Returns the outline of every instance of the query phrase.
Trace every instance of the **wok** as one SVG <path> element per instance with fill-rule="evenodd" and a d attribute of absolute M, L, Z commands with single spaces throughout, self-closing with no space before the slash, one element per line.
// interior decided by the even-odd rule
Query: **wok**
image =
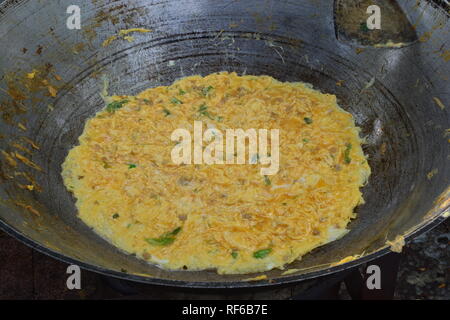
<path fill-rule="evenodd" d="M 262 286 L 296 282 L 344 270 L 377 258 L 391 250 L 387 241 L 412 238 L 443 221 L 449 214 L 449 166 L 450 90 L 450 29 L 448 8 L 443 1 L 400 1 L 399 5 L 415 28 L 419 40 L 401 48 L 375 48 L 337 40 L 334 26 L 333 1 L 251 0 L 177 0 L 55 1 L 7 0 L 0 4 L 0 113 L 0 177 L 0 228 L 24 243 L 57 259 L 111 276 L 140 282 L 176 286 L 216 288 Z M 319 248 L 286 268 L 299 270 L 286 276 L 279 270 L 266 271 L 267 279 L 255 282 L 244 280 L 257 275 L 219 275 L 212 271 L 193 272 L 189 271 L 171 272 L 159 269 L 119 250 L 100 237 L 78 219 L 73 197 L 65 188 L 60 174 L 62 162 L 81 134 L 85 121 L 105 106 L 100 94 L 108 81 L 108 94 L 133 95 L 149 87 L 169 84 L 180 77 L 196 74 L 204 75 L 219 71 L 235 71 L 241 74 L 270 75 L 282 81 L 304 81 L 325 92 L 335 94 L 341 106 L 353 114 L 367 141 L 364 149 L 373 172 L 367 185 L 362 189 L 366 203 L 357 208 L 358 217 L 349 226 L 351 232 L 342 239 Z M 104 47 L 103 42 L 120 30 L 138 27 L 152 29 L 150 33 L 135 33 L 130 41 L 119 39 Z M 67 29 L 67 7 L 72 4 L 80 5 L 81 13 L 81 29 Z M 348 263 L 336 264 L 348 255 L 358 257 Z"/>

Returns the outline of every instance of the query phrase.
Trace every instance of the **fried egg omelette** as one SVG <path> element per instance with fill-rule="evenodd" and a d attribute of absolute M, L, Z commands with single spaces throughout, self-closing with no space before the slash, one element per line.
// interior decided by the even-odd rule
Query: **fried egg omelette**
<path fill-rule="evenodd" d="M 87 122 L 78 145 L 71 149 L 62 167 L 62 174 L 65 185 L 75 196 L 79 217 L 100 235 L 122 250 L 168 270 L 193 270 L 216 269 L 219 274 L 239 274 L 264 271 L 283 267 L 319 246 L 345 235 L 347 225 L 356 215 L 353 209 L 364 201 L 360 189 L 370 176 L 370 168 L 361 147 L 363 142 L 351 114 L 340 108 L 334 95 L 322 93 L 303 83 L 280 82 L 269 76 L 239 76 L 235 73 L 220 72 L 206 76 L 191 76 L 178 80 L 171 85 L 152 88 L 133 96 L 112 96 L 107 106 Z M 171 152 L 176 143 L 169 138 L 177 127 L 192 130 L 194 122 L 199 120 L 209 127 L 225 130 L 231 128 L 279 129 L 279 171 L 272 176 L 262 176 L 258 164 L 187 164 L 175 165 L 171 159 Z"/>

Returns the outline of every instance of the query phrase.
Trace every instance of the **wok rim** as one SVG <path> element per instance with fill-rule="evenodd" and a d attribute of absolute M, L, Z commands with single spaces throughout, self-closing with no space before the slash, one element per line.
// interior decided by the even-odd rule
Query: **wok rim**
<path fill-rule="evenodd" d="M 186 288 L 205 289 L 221 289 L 252 288 L 273 287 L 282 285 L 299 283 L 306 280 L 310 280 L 344 271 L 356 267 L 392 252 L 388 246 L 384 246 L 366 255 L 349 262 L 338 265 L 321 268 L 315 271 L 302 273 L 302 274 L 258 281 L 219 281 L 215 282 L 207 281 L 190 281 L 174 280 L 151 277 L 147 277 L 139 275 L 116 271 L 89 263 L 84 262 L 80 260 L 55 251 L 43 245 L 23 234 L 0 219 L 0 229 L 9 235 L 31 248 L 43 254 L 70 265 L 76 265 L 85 270 L 106 276 L 128 281 L 160 286 Z M 450 206 L 441 210 L 432 218 L 419 225 L 415 229 L 404 236 L 405 243 L 420 235 L 434 228 L 447 219 L 444 215 L 450 211 Z M 443 204 L 447 201 L 444 199 Z"/>

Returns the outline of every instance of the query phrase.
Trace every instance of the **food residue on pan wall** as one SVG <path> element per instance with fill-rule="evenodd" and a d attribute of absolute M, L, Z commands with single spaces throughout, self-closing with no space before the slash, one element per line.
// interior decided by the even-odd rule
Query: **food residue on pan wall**
<path fill-rule="evenodd" d="M 7 162 L 10 166 L 15 167 L 17 166 L 17 162 L 14 158 L 14 155 L 7 152 L 3 150 L 1 150 L 1 152 L 3 156 Z"/>
<path fill-rule="evenodd" d="M 116 5 L 112 3 L 107 9 L 103 10 L 98 10 L 95 15 L 90 19 L 86 19 L 90 22 L 85 26 L 83 26 L 82 31 L 84 36 L 88 43 L 91 48 L 94 48 L 93 44 L 94 40 L 98 37 L 97 30 L 99 28 L 105 23 L 109 23 L 113 25 L 116 25 L 121 22 L 127 25 L 135 25 L 137 20 L 140 20 L 142 16 L 146 16 L 148 13 L 148 6 L 134 7 L 129 5 L 120 4 Z M 80 51 L 74 48 L 76 52 Z"/>
<path fill-rule="evenodd" d="M 19 162 L 36 172 L 43 172 L 43 169 L 26 156 L 32 156 L 34 151 L 38 150 L 38 146 L 27 138 L 23 137 L 22 141 L 12 141 L 8 144 L 12 149 L 12 151 L 1 150 L 0 152 L 2 156 L 6 161 L 7 166 L 4 167 L 2 171 L 2 176 L 8 180 L 14 180 L 16 185 L 21 189 L 28 191 L 33 191 L 42 192 L 42 188 L 36 181 L 31 172 L 22 171 L 19 167 Z M 30 143 L 30 146 L 25 146 L 23 142 Z M 19 153 L 17 150 L 21 151 L 23 154 Z"/>
<path fill-rule="evenodd" d="M 351 255 L 353 256 L 348 256 L 344 258 L 337 262 L 331 264 L 331 266 L 336 266 L 350 262 L 355 260 L 361 257 L 361 255 Z"/>
<path fill-rule="evenodd" d="M 379 43 L 374 45 L 375 48 L 400 48 L 406 46 L 406 43 L 402 42 L 394 42 L 390 40 L 385 43 Z"/>
<path fill-rule="evenodd" d="M 422 42 L 426 42 L 433 38 L 433 33 L 437 30 L 444 28 L 445 24 L 445 22 L 443 21 L 441 22 L 437 22 L 437 24 L 431 27 L 431 28 L 429 31 L 423 32 L 421 36 L 419 36 L 419 41 Z"/>
<path fill-rule="evenodd" d="M 259 276 L 254 277 L 246 279 L 242 280 L 244 281 L 250 281 L 248 282 L 257 281 L 265 280 L 267 279 L 267 275 L 261 275 Z"/>
<path fill-rule="evenodd" d="M 32 161 L 26 157 L 17 152 L 14 152 L 15 157 L 28 166 L 39 171 L 43 171 L 43 169 Z"/>
<path fill-rule="evenodd" d="M 37 210 L 32 206 L 28 204 L 16 201 L 15 204 L 18 206 L 23 208 L 27 210 L 36 216 L 41 216 L 38 210 Z"/>
<path fill-rule="evenodd" d="M 134 41 L 134 37 L 128 35 L 128 34 L 133 33 L 147 33 L 152 31 L 153 30 L 142 28 L 130 28 L 132 29 L 127 29 L 119 30 L 118 34 L 116 35 L 111 36 L 105 40 L 102 44 L 103 48 L 108 46 L 114 41 L 121 38 L 130 42 Z"/>
<path fill-rule="evenodd" d="M 392 241 L 386 241 L 386 244 L 390 246 L 390 250 L 393 252 L 397 253 L 401 253 L 402 250 L 405 244 L 405 241 L 404 236 L 396 236 L 396 238 Z"/>
<path fill-rule="evenodd" d="M 40 67 L 36 68 L 31 71 L 18 73 L 18 72 L 7 73 L 5 76 L 5 80 L 7 87 L 6 93 L 11 97 L 13 101 L 2 101 L 0 111 L 1 111 L 11 114 L 19 114 L 27 112 L 30 108 L 23 104 L 25 100 L 32 100 L 36 102 L 40 101 L 33 98 L 35 96 L 42 93 L 47 96 L 55 98 L 61 85 L 62 79 L 56 72 L 52 64 L 48 63 Z M 20 113 L 16 112 L 17 108 L 20 108 Z"/>
<path fill-rule="evenodd" d="M 4 123 L 18 128 L 23 133 L 29 132 L 25 115 L 29 112 L 40 112 L 36 109 L 36 105 L 47 97 L 52 98 L 56 97 L 58 93 L 58 89 L 61 85 L 62 77 L 58 75 L 50 62 L 41 66 L 37 66 L 31 70 L 11 72 L 5 74 L 4 79 L 6 86 L 6 90 L 1 88 L 7 95 L 0 103 L 0 110 Z M 35 174 L 44 173 L 42 168 L 32 160 L 34 153 L 40 150 L 38 144 L 31 139 L 18 133 L 11 136 L 1 150 L 0 155 L 4 160 L 1 175 L 5 183 L 9 181 L 18 188 L 27 192 L 42 192 L 42 188 L 36 181 Z M 5 205 L 14 205 L 25 209 L 35 217 L 40 217 L 39 210 L 30 202 L 25 197 L 22 199 L 13 199 L 5 201 Z M 43 47 L 39 45 L 37 51 L 42 53 Z M 26 53 L 29 50 L 21 50 Z"/>
<path fill-rule="evenodd" d="M 291 268 L 293 269 L 289 269 L 283 272 L 282 275 L 289 275 L 297 272 L 301 270 L 302 269 Z"/>
<path fill-rule="evenodd" d="M 87 122 L 78 146 L 71 150 L 63 166 L 64 183 L 75 195 L 80 218 L 116 246 L 141 258 L 172 270 L 186 269 L 193 270 L 216 268 L 219 273 L 248 273 L 280 268 L 315 248 L 345 235 L 347 223 L 355 216 L 354 207 L 363 201 L 359 188 L 364 184 L 370 172 L 352 116 L 338 107 L 335 95 L 322 94 L 301 83 L 281 83 L 268 76 L 239 76 L 234 73 L 217 73 L 206 77 L 194 76 L 182 79 L 167 87 L 152 88 L 134 96 L 113 96 L 107 107 Z M 257 166 L 247 165 L 173 165 L 170 155 L 175 143 L 169 139 L 175 128 L 191 128 L 194 120 L 201 120 L 208 126 L 224 131 L 228 128 L 280 128 L 281 154 L 280 170 L 277 175 L 262 177 Z M 258 162 L 258 153 L 251 156 Z"/>
<path fill-rule="evenodd" d="M 440 55 L 445 61 L 445 62 L 449 62 L 450 60 L 450 50 L 445 50 L 447 51 L 443 51 Z"/>
<path fill-rule="evenodd" d="M 433 99 L 437 106 L 442 110 L 446 109 L 445 108 L 445 105 L 443 103 L 439 98 L 435 97 L 433 97 Z"/>
<path fill-rule="evenodd" d="M 434 169 L 430 171 L 427 175 L 427 179 L 430 180 L 438 173 L 438 169 Z"/>

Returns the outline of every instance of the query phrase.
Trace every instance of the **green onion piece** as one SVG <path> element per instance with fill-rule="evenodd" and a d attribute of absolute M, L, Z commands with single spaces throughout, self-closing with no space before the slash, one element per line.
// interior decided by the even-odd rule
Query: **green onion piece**
<path fill-rule="evenodd" d="M 132 169 L 137 167 L 137 165 L 135 164 L 129 164 L 129 169 Z"/>
<path fill-rule="evenodd" d="M 231 255 L 233 259 L 237 259 L 238 255 L 238 252 L 234 250 L 231 252 Z"/>
<path fill-rule="evenodd" d="M 163 111 L 166 117 L 170 115 L 171 115 L 171 113 L 168 109 L 164 108 Z"/>
<path fill-rule="evenodd" d="M 347 143 L 346 146 L 346 148 L 344 152 L 344 161 L 346 164 L 350 164 L 351 163 L 350 152 L 352 148 L 352 145 L 349 143 Z"/>
<path fill-rule="evenodd" d="M 129 102 L 129 100 L 123 100 L 121 101 L 115 101 L 107 105 L 106 109 L 109 113 L 113 113 L 117 110 L 123 107 L 123 105 Z"/>
<path fill-rule="evenodd" d="M 223 117 L 219 116 L 215 116 L 215 117 L 210 114 L 208 110 L 208 106 L 205 104 L 203 104 L 199 107 L 198 112 L 200 116 L 205 116 L 212 120 L 217 120 L 215 121 L 221 122 L 223 121 Z"/>
<path fill-rule="evenodd" d="M 203 104 L 199 107 L 198 111 L 201 116 L 205 116 L 211 119 L 212 120 L 214 120 L 214 118 L 212 117 L 207 109 L 208 109 L 208 106 L 204 104 Z"/>
<path fill-rule="evenodd" d="M 313 122 L 313 120 L 311 118 L 305 117 L 304 120 L 306 124 L 312 124 Z"/>
<path fill-rule="evenodd" d="M 176 104 L 183 104 L 183 102 L 175 97 L 174 96 L 171 100 L 171 103 Z"/>
<path fill-rule="evenodd" d="M 210 93 L 210 91 L 214 89 L 212 86 L 209 86 L 202 89 L 202 93 L 205 97 L 206 96 Z"/>
<path fill-rule="evenodd" d="M 266 248 L 268 249 L 264 249 L 256 251 L 253 253 L 253 257 L 257 259 L 262 259 L 264 258 L 272 252 L 272 249 L 270 248 Z"/>
<path fill-rule="evenodd" d="M 181 227 L 177 227 L 177 228 L 172 231 L 173 232 L 168 233 L 168 235 L 173 236 L 177 235 L 182 229 Z"/>
<path fill-rule="evenodd" d="M 175 236 L 180 232 L 182 228 L 181 227 L 177 227 L 177 228 L 170 232 L 166 233 L 162 235 L 158 238 L 149 238 L 145 239 L 146 242 L 152 245 L 161 246 L 166 246 L 172 244 L 175 240 Z"/>
<path fill-rule="evenodd" d="M 114 219 L 120 218 L 118 217 L 121 216 L 117 213 L 116 213 L 111 217 Z"/>
<path fill-rule="evenodd" d="M 270 186 L 271 184 L 271 182 L 268 176 L 264 176 L 264 179 L 265 185 Z"/>
<path fill-rule="evenodd" d="M 145 239 L 149 244 L 159 246 L 166 246 L 171 244 L 174 242 L 175 238 L 171 237 L 167 237 L 169 238 L 151 238 Z"/>
<path fill-rule="evenodd" d="M 200 114 L 205 115 L 205 113 L 209 112 L 207 111 L 208 107 L 206 104 L 202 104 L 199 108 L 198 111 Z"/>

